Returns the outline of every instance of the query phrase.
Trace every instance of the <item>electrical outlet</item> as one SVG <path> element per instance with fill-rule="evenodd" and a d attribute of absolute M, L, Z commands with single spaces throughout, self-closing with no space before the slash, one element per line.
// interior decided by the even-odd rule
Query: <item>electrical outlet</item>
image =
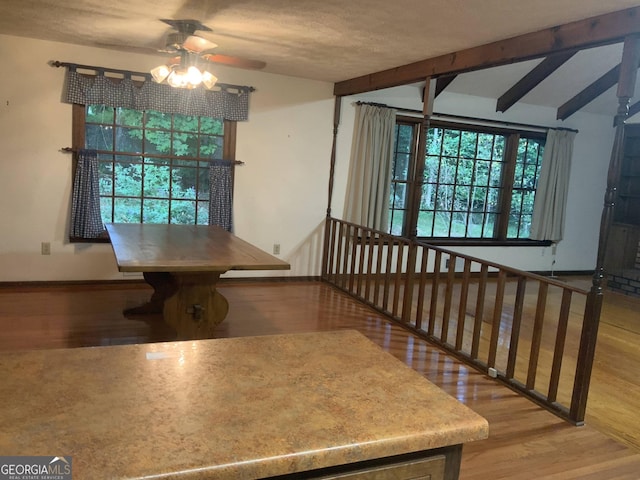
<path fill-rule="evenodd" d="M 51 253 L 51 249 L 50 242 L 42 242 L 41 245 L 41 254 L 44 255 L 50 255 Z"/>
<path fill-rule="evenodd" d="M 274 244 L 273 247 L 273 254 L 275 255 L 279 255 L 280 253 L 280 244 Z"/>

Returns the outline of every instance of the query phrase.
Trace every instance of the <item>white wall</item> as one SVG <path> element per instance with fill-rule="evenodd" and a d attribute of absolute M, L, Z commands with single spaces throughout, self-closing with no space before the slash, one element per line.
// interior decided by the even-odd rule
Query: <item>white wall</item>
<path fill-rule="evenodd" d="M 6 74 L 0 77 L 0 228 L 0 281 L 87 280 L 124 278 L 117 270 L 110 244 L 69 244 L 67 240 L 71 179 L 71 156 L 58 150 L 71 144 L 71 106 L 60 102 L 65 69 L 46 65 L 53 60 L 145 72 L 162 61 L 162 56 L 141 55 L 0 35 L 0 54 Z M 319 275 L 320 236 L 326 208 L 333 111 L 332 84 L 219 66 L 215 70 L 220 82 L 254 86 L 257 90 L 251 95 L 249 121 L 238 124 L 237 158 L 246 164 L 236 169 L 235 198 L 235 234 L 271 253 L 274 242 L 281 245 L 280 257 L 292 265 L 290 272 L 255 272 L 259 276 L 290 275 L 294 276 Z M 51 255 L 40 255 L 41 242 L 51 242 Z M 229 276 L 248 276 L 253 272 L 230 272 Z"/>
<path fill-rule="evenodd" d="M 0 281 L 119 279 L 124 276 L 117 271 L 110 244 L 69 244 L 67 240 L 71 179 L 71 157 L 58 149 L 71 145 L 71 106 L 60 102 L 64 70 L 48 67 L 47 62 L 55 60 L 139 71 L 145 71 L 159 63 L 161 56 L 132 54 L 0 35 L 0 53 L 5 71 L 12 74 L 0 76 L 0 139 L 2 144 L 0 167 Z M 215 70 L 221 82 L 252 85 L 258 90 L 251 95 L 249 121 L 238 124 L 237 158 L 247 164 L 236 169 L 235 220 L 237 235 L 269 252 L 275 242 L 281 245 L 280 257 L 292 264 L 292 270 L 285 272 L 229 272 L 228 276 L 319 275 L 322 227 L 326 206 L 333 117 L 332 84 L 219 66 Z M 445 93 L 436 100 L 435 111 L 439 112 L 551 126 L 563 126 L 578 129 L 572 170 L 565 239 L 557 247 L 556 270 L 588 270 L 594 267 L 607 168 L 613 139 L 612 118 L 579 113 L 562 122 L 555 121 L 555 109 L 517 104 L 505 114 L 495 113 L 495 100 Z M 400 107 L 421 109 L 418 87 L 399 87 L 343 99 L 332 210 L 333 216 L 342 217 L 353 125 L 353 102 L 358 99 L 385 103 Z M 455 250 L 527 270 L 550 270 L 552 258 L 550 249 L 539 247 L 468 247 Z M 51 256 L 40 255 L 40 242 L 51 242 Z"/>
<path fill-rule="evenodd" d="M 557 245 L 554 270 L 591 270 L 595 267 L 601 213 L 606 185 L 606 176 L 613 140 L 612 117 L 582 113 L 576 113 L 564 122 L 556 120 L 556 110 L 552 108 L 527 105 L 519 103 L 503 114 L 495 111 L 495 100 L 445 92 L 434 102 L 434 112 L 553 127 L 558 126 L 580 130 L 575 140 L 567 209 L 567 221 L 565 227 L 565 238 Z M 354 119 L 354 102 L 359 100 L 383 103 L 390 106 L 422 110 L 420 89 L 415 86 L 404 86 L 344 98 L 338 140 L 338 159 L 336 167 L 336 180 L 332 210 L 333 217 L 342 218 Z M 545 271 L 552 269 L 553 256 L 551 247 L 450 247 L 454 250 L 524 270 Z"/>

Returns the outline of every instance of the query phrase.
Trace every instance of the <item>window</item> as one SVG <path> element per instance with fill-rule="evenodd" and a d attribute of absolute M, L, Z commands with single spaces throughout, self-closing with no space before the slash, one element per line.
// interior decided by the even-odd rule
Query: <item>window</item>
<path fill-rule="evenodd" d="M 541 165 L 545 139 L 544 134 L 502 130 L 494 128 L 432 122 L 428 131 L 425 158 L 417 162 L 417 144 L 421 128 L 419 119 L 398 118 L 396 125 L 395 147 L 393 160 L 389 220 L 389 232 L 398 235 L 408 235 L 412 217 L 418 236 L 443 239 L 486 240 L 521 240 L 528 239 L 536 187 Z M 420 195 L 412 195 L 412 183 L 421 189 Z"/>
<path fill-rule="evenodd" d="M 235 146 L 235 122 L 211 118 L 109 107 L 102 105 L 74 105 L 74 147 L 98 150 L 101 215 L 103 222 L 144 223 L 207 224 L 209 212 L 209 159 L 233 158 Z"/>

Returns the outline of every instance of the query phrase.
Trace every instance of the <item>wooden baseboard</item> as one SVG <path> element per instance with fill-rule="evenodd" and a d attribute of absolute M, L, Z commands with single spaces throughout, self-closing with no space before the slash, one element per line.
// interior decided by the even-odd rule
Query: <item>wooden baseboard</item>
<path fill-rule="evenodd" d="M 0 289 L 7 288 L 34 288 L 57 287 L 79 286 L 109 288 L 137 288 L 148 285 L 144 279 L 137 278 L 133 279 L 93 280 L 34 281 L 14 281 L 0 282 Z M 221 278 L 218 283 L 222 285 L 256 283 L 308 282 L 320 281 L 320 276 L 298 276 L 294 277 L 288 276 L 286 277 L 247 277 Z"/>

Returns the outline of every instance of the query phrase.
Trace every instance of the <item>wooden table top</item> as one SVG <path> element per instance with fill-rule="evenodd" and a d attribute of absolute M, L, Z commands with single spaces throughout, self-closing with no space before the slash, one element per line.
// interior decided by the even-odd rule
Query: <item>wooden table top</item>
<path fill-rule="evenodd" d="M 266 477 L 453 445 L 486 438 L 488 431 L 487 421 L 356 331 L 341 331 L 59 350 L 43 350 L 0 354 L 0 426 L 0 451 L 17 455 L 71 455 L 75 479 L 115 478 L 233 479 Z"/>
<path fill-rule="evenodd" d="M 290 265 L 217 226 L 191 225 L 137 224 L 107 224 L 106 227 L 109 234 L 119 270 L 123 272 L 225 272 L 229 270 L 289 270 Z"/>

